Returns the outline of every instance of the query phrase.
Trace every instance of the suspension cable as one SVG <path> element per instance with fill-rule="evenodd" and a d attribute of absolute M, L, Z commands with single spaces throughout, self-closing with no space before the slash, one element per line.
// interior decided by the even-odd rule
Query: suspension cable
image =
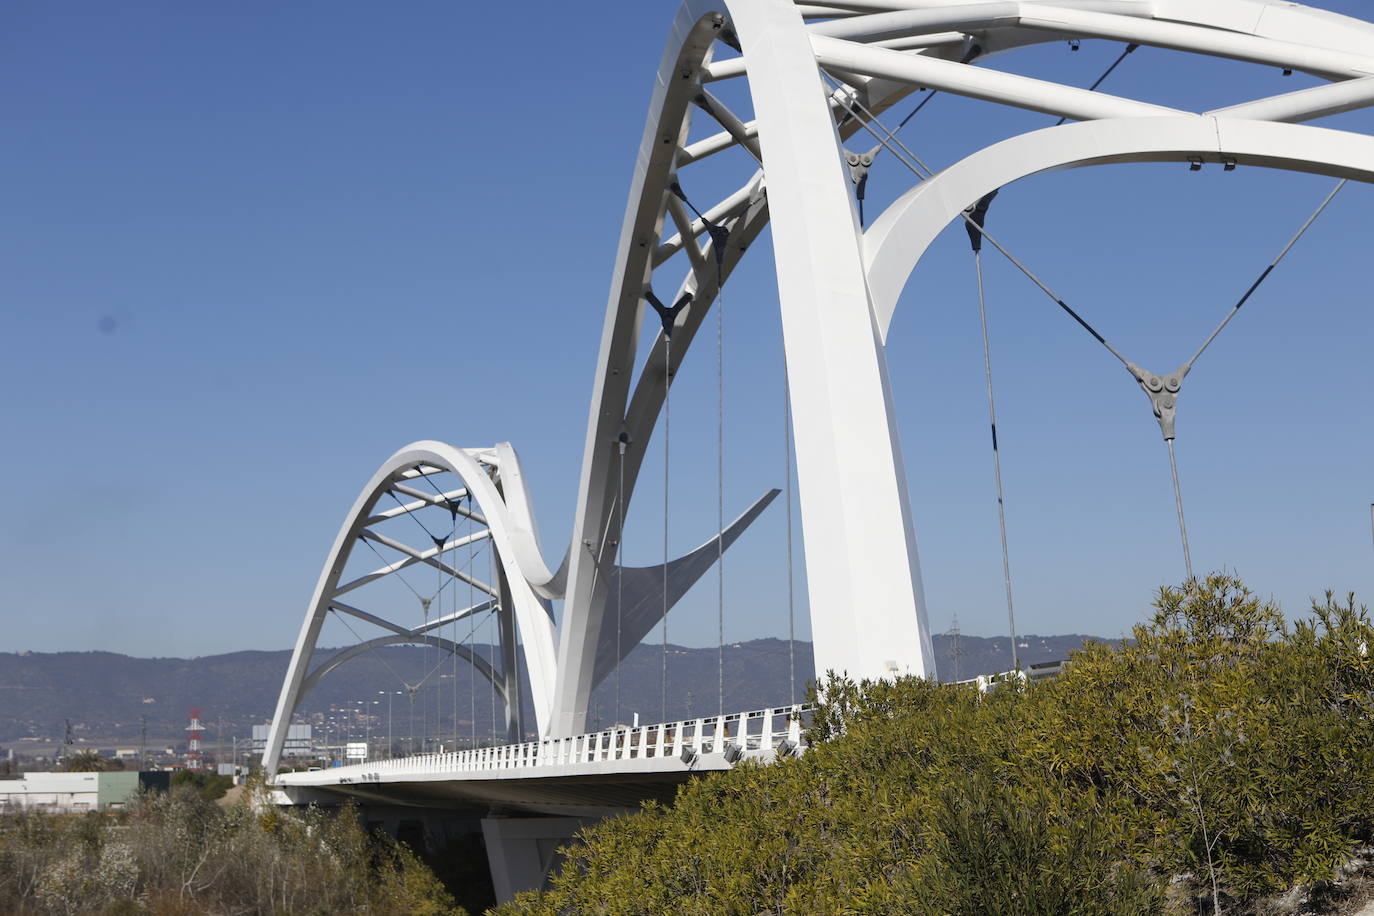
<path fill-rule="evenodd" d="M 847 153 L 846 157 L 851 167 L 851 179 L 855 186 L 855 196 L 858 207 L 859 222 L 861 227 L 865 224 L 865 193 L 869 170 L 878 152 L 882 148 L 881 144 L 862 156 Z M 894 127 L 893 134 L 899 131 L 921 111 L 940 91 L 935 89 L 927 89 L 925 97 Z M 967 65 L 982 54 L 982 47 L 976 42 L 970 42 L 959 63 Z M 859 120 L 852 110 L 838 123 L 842 124 L 851 117 Z"/>
<path fill-rule="evenodd" d="M 1188 361 L 1185 365 L 1185 373 L 1216 338 L 1308 230 L 1348 182 L 1348 179 L 1341 179 L 1332 189 L 1274 259 L 1269 263 Z"/>
<path fill-rule="evenodd" d="M 458 654 L 453 652 L 452 657 L 451 686 L 451 704 L 453 735 L 453 747 L 457 752 L 459 743 L 458 670 Z M 453 606 L 453 616 L 450 623 L 450 639 L 454 644 L 458 644 L 458 631 L 459 591 L 456 585 L 452 592 Z M 472 535 L 473 521 L 469 518 L 466 522 L 467 535 Z M 473 543 L 469 537 L 469 544 Z"/>
<path fill-rule="evenodd" d="M 1175 451 L 1174 438 L 1170 437 L 1165 440 L 1167 447 L 1178 522 L 1185 565 L 1186 580 L 1190 583 L 1194 581 L 1194 576 L 1180 484 Z"/>
<path fill-rule="evenodd" d="M 975 264 L 989 418 L 1001 547 L 1001 554 L 1011 648 L 1012 670 L 1019 671 L 1018 636 L 1015 621 L 1005 510 L 1004 493 L 997 428 L 997 423 L 983 272 L 981 261 L 982 228 L 985 224 L 988 207 L 997 192 L 994 191 L 977 202 L 973 208 L 973 222 L 967 226 Z"/>
<path fill-rule="evenodd" d="M 368 649 L 373 652 L 387 669 L 402 686 L 409 686 L 405 679 L 401 677 L 387 661 L 385 657 L 375 645 Z M 328 610 L 350 631 L 360 644 L 366 641 L 362 637 L 348 622 L 344 615 L 331 606 Z"/>
<path fill-rule="evenodd" d="M 708 219 L 689 199 L 678 181 L 673 181 L 670 186 L 672 193 L 685 203 L 703 223 L 709 235 L 716 268 L 716 369 L 717 497 L 718 519 L 717 531 L 718 625 L 718 714 L 724 715 L 724 644 L 725 622 L 725 579 L 723 554 L 724 512 L 724 363 L 723 356 L 725 304 L 723 266 L 726 246 L 730 233 L 729 229 Z M 684 239 L 686 244 L 696 244 L 692 239 Z"/>
<path fill-rule="evenodd" d="M 783 378 L 783 399 L 786 511 L 786 547 L 788 627 L 789 705 L 796 705 L 795 654 L 795 618 L 793 540 L 793 470 L 792 466 L 793 450 L 790 399 L 790 382 L 784 353 Z"/>
<path fill-rule="evenodd" d="M 392 490 L 388 489 L 386 492 L 405 512 L 408 516 L 414 520 L 430 539 L 432 541 L 439 541 L 433 533 L 406 504 L 401 501 Z"/>
<path fill-rule="evenodd" d="M 1129 43 L 1122 52 L 1093 83 L 1087 91 L 1091 92 L 1097 90 L 1108 77 L 1125 59 L 1129 55 L 1137 49 L 1139 45 L 1135 43 Z M 1067 116 L 1061 118 L 1057 121 L 1055 127 L 1064 124 L 1068 120 Z"/>
<path fill-rule="evenodd" d="M 623 615 L 624 542 L 625 508 L 624 504 L 625 476 L 625 453 L 630 440 L 627 431 L 622 430 L 617 440 L 619 460 L 619 476 L 617 502 L 618 516 L 617 551 L 616 639 L 615 718 L 618 724 L 621 720 L 622 652 Z"/>
<path fill-rule="evenodd" d="M 1172 395 L 1177 393 L 1182 380 L 1197 360 L 1301 238 L 1347 183 L 1343 178 L 1333 188 L 1275 258 L 1270 262 L 1188 361 L 1173 375 L 1171 387 L 1159 388 L 1159 380 L 1132 363 L 1101 334 L 993 237 L 976 224 L 968 212 L 960 213 L 971 233 L 976 230 L 1034 284 L 1125 366 L 1151 399 L 1168 447 L 1173 487 L 1187 577 L 1192 582 L 1193 574 L 1174 444 L 1173 413 L 1176 403 Z M 887 149 L 922 180 L 928 179 L 934 172 L 917 156 L 864 105 L 848 95 L 834 78 L 822 71 L 824 79 L 830 84 L 836 96 L 853 116 L 856 106 L 866 116 L 857 120 Z M 1093 86 L 1094 90 L 1135 47 L 1128 48 Z M 874 130 L 874 125 L 881 129 L 885 137 Z M 892 144 L 900 148 L 905 155 L 899 154 Z"/>
<path fill-rule="evenodd" d="M 661 721 L 666 720 L 666 704 L 668 673 L 668 657 L 667 653 L 669 600 L 668 583 L 669 539 L 669 491 L 672 360 L 672 335 L 678 314 L 694 300 L 694 294 L 689 291 L 683 293 L 672 306 L 665 305 L 650 289 L 646 289 L 642 297 L 653 307 L 660 317 L 665 348 L 664 409 L 663 559 L 662 572 L 662 616 L 661 621 L 662 637 L 661 660 Z M 714 240 L 723 230 L 702 217 Z M 673 183 L 673 193 L 683 197 L 680 187 Z"/>
<path fill-rule="evenodd" d="M 664 510 L 662 587 L 661 656 L 661 713 L 660 722 L 666 722 L 666 703 L 668 676 L 668 615 L 669 607 L 668 584 L 669 542 L 669 512 L 671 397 L 671 336 L 665 336 L 664 450 L 663 506 Z"/>
<path fill-rule="evenodd" d="M 476 677 L 476 664 L 470 664 L 470 687 L 469 691 L 470 703 L 470 749 L 475 748 L 477 743 L 476 732 L 475 705 Z M 470 631 L 468 635 L 469 652 L 475 655 L 475 638 L 476 614 L 470 616 Z M 469 564 L 471 568 L 475 561 L 475 542 L 469 542 Z M 474 585 L 469 580 L 469 606 L 473 606 L 475 594 Z"/>
<path fill-rule="evenodd" d="M 717 499 L 718 517 L 717 534 L 718 606 L 718 714 L 724 716 L 724 647 L 725 625 L 725 578 L 723 552 L 724 514 L 724 369 L 723 354 L 725 302 L 722 279 L 719 275 L 721 252 L 717 252 L 718 277 L 717 281 L 716 324 L 717 402 Z"/>
<path fill-rule="evenodd" d="M 840 85 L 831 77 L 822 71 L 825 79 L 833 87 L 841 102 L 879 142 L 920 179 L 925 180 L 933 175 L 933 171 L 917 156 L 909 150 L 901 140 L 861 103 L 849 98 Z M 983 232 L 983 237 L 992 245 L 1047 296 L 1120 361 L 1129 367 L 1129 361 L 1114 347 L 1091 325 L 1009 251 L 990 233 Z M 968 224 L 973 224 L 969 214 L 961 212 L 962 219 Z M 865 118 L 858 118 L 855 108 L 864 113 Z M 881 129 L 885 137 L 874 130 L 874 125 Z"/>
<path fill-rule="evenodd" d="M 397 561 L 388 560 L 385 556 L 383 556 L 370 539 L 359 535 L 358 539 L 369 547 L 387 567 L 394 566 Z M 404 576 L 402 576 L 399 567 L 390 571 L 407 587 L 417 599 L 423 602 L 425 600 Z"/>
<path fill-rule="evenodd" d="M 491 741 L 493 746 L 497 743 L 496 708 L 496 688 L 494 677 L 491 681 L 490 699 L 492 735 Z M 496 614 L 489 615 L 488 620 L 496 623 L 493 629 L 500 631 L 499 622 L 496 622 L 499 615 L 507 613 L 507 609 L 502 607 L 498 599 Z M 491 581 L 495 582 L 494 545 L 489 545 L 489 574 Z M 496 636 L 489 633 L 488 651 L 489 665 L 495 658 Z M 498 585 L 497 590 L 501 592 Z"/>

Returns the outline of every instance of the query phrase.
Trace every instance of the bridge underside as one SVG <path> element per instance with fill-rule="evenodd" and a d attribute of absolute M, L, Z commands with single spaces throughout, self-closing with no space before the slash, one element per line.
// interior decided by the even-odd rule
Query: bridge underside
<path fill-rule="evenodd" d="M 647 800 L 670 806 L 679 787 L 701 773 L 730 769 L 725 753 L 697 753 L 690 766 L 677 756 L 599 760 L 552 766 L 487 770 L 473 773 L 425 772 L 381 775 L 366 764 L 299 773 L 278 774 L 272 793 L 277 804 L 335 806 L 356 802 L 364 821 L 380 825 L 399 838 L 400 826 L 411 820 L 404 812 L 414 811 L 423 834 L 440 835 L 449 831 L 443 824 L 468 823 L 479 825 L 497 902 L 508 902 L 520 891 L 542 888 L 559 859 L 558 849 L 585 825 L 634 810 Z M 775 751 L 760 748 L 746 754 L 751 758 L 772 760 Z M 425 846 L 433 845 L 429 836 L 424 837 Z"/>
<path fill-rule="evenodd" d="M 637 809 L 644 800 L 670 804 L 678 788 L 698 773 L 730 768 L 721 755 L 706 755 L 719 758 L 717 763 L 703 758 L 691 771 L 679 763 L 675 769 L 639 772 L 593 773 L 515 778 L 486 773 L 482 779 L 420 778 L 380 783 L 334 783 L 314 785 L 282 785 L 283 777 L 279 777 L 275 800 L 290 805 L 314 804 L 332 807 L 353 800 L 362 806 L 379 805 L 445 809 L 460 815 L 479 817 L 495 814 L 519 814 L 589 818 L 601 818 Z"/>

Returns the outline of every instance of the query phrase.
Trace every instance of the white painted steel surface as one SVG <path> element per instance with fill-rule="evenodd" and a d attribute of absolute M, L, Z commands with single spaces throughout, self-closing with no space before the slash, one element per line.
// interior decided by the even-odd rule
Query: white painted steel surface
<path fill-rule="evenodd" d="M 335 542 L 298 640 L 264 762 L 273 771 L 287 721 L 297 702 L 321 617 L 342 592 L 338 574 L 355 541 L 374 520 L 375 496 L 388 486 L 430 506 L 440 503 L 404 482 L 406 461 L 423 460 L 453 470 L 476 492 L 502 563 L 504 633 L 519 629 L 541 737 L 584 733 L 590 691 L 617 659 L 607 658 L 609 584 L 616 580 L 617 519 L 631 499 L 671 381 L 724 282 L 770 220 L 792 401 L 817 676 L 832 668 L 857 678 L 934 673 L 916 543 L 883 345 L 896 302 L 934 235 L 981 196 L 1019 178 L 1052 169 L 1122 162 L 1195 160 L 1311 172 L 1374 181 L 1374 141 L 1364 135 L 1297 124 L 1374 104 L 1374 24 L 1278 0 L 849 0 L 830 6 L 795 5 L 789 0 L 686 0 L 673 23 L 652 93 L 617 249 L 593 383 L 573 529 L 557 569 L 545 562 L 517 457 L 509 446 L 467 451 L 431 442 L 413 446 L 430 457 L 393 456 L 363 492 Z M 1237 103 L 1216 112 L 1189 111 L 982 68 L 985 59 L 1035 43 L 1098 38 L 1312 73 L 1331 84 Z M 1023 134 L 977 152 L 902 193 L 865 231 L 857 217 L 845 157 L 847 140 L 871 146 L 883 127 L 867 124 L 920 87 L 1073 118 L 1082 122 Z M 737 189 L 719 200 L 693 200 L 704 220 L 676 196 L 693 192 L 692 164 L 728 154 L 742 163 Z M 729 78 L 746 81 L 753 117 L 740 117 L 703 87 Z M 652 288 L 665 303 L 693 296 L 673 320 L 671 348 L 644 301 Z M 712 119 L 720 130 L 687 145 L 695 116 Z M 516 657 L 510 648 L 494 677 L 510 690 Z M 424 550 L 407 554 L 404 563 L 436 563 Z M 707 221 L 730 233 L 719 251 Z M 731 538 L 761 509 L 761 502 L 741 516 Z M 419 631 L 380 623 L 397 638 Z M 556 632 L 548 610 L 564 601 Z"/>
<path fill-rule="evenodd" d="M 274 779 L 278 787 L 324 788 L 334 786 L 469 779 L 546 778 L 564 776 L 666 771 L 689 771 L 700 768 L 717 769 L 729 767 L 725 755 L 727 743 L 739 748 L 743 758 L 772 759 L 786 741 L 789 753 L 801 753 L 805 747 L 803 726 L 811 710 L 798 705 L 634 727 L 623 726 L 582 735 L 482 748 L 371 761 L 340 767 L 280 774 Z"/>

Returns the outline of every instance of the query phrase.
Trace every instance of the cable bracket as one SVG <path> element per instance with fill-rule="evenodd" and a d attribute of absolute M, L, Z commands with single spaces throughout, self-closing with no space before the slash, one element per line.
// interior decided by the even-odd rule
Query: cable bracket
<path fill-rule="evenodd" d="M 965 228 L 967 232 L 973 252 L 977 253 L 981 251 L 983 236 L 983 229 L 990 204 L 1000 191 L 995 189 L 964 210 L 969 218 L 965 223 Z"/>
<path fill-rule="evenodd" d="M 878 153 L 882 149 L 882 145 L 878 144 L 865 153 L 856 153 L 846 149 L 845 157 L 849 170 L 851 182 L 855 187 L 855 196 L 858 201 L 864 201 L 866 184 L 870 170 Z"/>
<path fill-rule="evenodd" d="M 725 247 L 728 242 L 730 234 L 729 228 L 714 222 L 708 218 L 692 203 L 683 190 L 679 182 L 675 180 L 669 186 L 671 192 L 681 200 L 701 221 L 712 241 L 712 251 L 719 271 L 723 263 L 725 252 Z"/>
<path fill-rule="evenodd" d="M 693 301 L 693 293 L 689 291 L 683 293 L 672 306 L 666 306 L 655 294 L 652 289 L 646 289 L 643 297 L 658 314 L 661 320 L 664 337 L 670 339 L 679 313 Z"/>
<path fill-rule="evenodd" d="M 1192 368 L 1187 363 L 1170 373 L 1158 374 L 1149 371 L 1130 361 L 1126 361 L 1126 366 L 1150 401 L 1154 415 L 1159 423 L 1164 440 L 1169 441 L 1175 439 L 1175 423 L 1178 398 L 1183 380 Z"/>

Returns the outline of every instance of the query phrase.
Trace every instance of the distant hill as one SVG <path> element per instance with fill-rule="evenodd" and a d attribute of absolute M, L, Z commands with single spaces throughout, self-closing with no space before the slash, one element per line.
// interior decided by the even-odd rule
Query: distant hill
<path fill-rule="evenodd" d="M 184 744 L 188 708 L 200 707 L 206 728 L 205 743 L 248 736 L 252 725 L 269 721 L 291 653 L 284 651 L 244 651 L 198 658 L 137 658 L 110 652 L 0 653 L 0 748 L 14 746 L 20 752 L 33 745 L 60 741 L 68 718 L 77 744 L 137 747 L 145 718 L 149 748 Z M 440 721 L 440 733 L 453 733 L 456 705 L 459 736 L 491 734 L 491 698 L 480 682 L 475 697 L 469 697 L 470 671 L 422 647 L 387 647 L 358 656 L 324 679 L 303 703 L 302 711 L 322 726 L 330 709 L 357 709 L 359 701 L 372 702 L 372 729 L 385 730 L 389 690 L 393 734 L 406 735 L 411 709 L 402 683 L 425 681 L 415 700 L 416 723 Z M 788 703 L 789 652 L 786 640 L 764 639 L 730 645 L 725 648 L 725 709 L 735 711 Z M 717 712 L 717 649 L 669 646 L 667 715 L 669 719 Z M 657 721 L 662 712 L 662 657 L 659 645 L 640 645 L 627 660 L 619 677 L 620 719 L 628 722 L 637 711 L 644 721 Z M 963 636 L 956 667 L 961 678 L 1010 668 L 1009 640 Z M 1022 636 L 1019 654 L 1023 664 L 1064 658 L 1088 636 Z M 592 724 L 610 724 L 616 717 L 616 679 L 613 674 L 593 695 Z M 811 643 L 795 644 L 796 699 L 803 698 L 812 667 Z M 951 637 L 934 636 L 938 669 L 943 679 L 953 679 L 956 669 Z M 317 660 L 337 650 L 318 650 Z"/>

